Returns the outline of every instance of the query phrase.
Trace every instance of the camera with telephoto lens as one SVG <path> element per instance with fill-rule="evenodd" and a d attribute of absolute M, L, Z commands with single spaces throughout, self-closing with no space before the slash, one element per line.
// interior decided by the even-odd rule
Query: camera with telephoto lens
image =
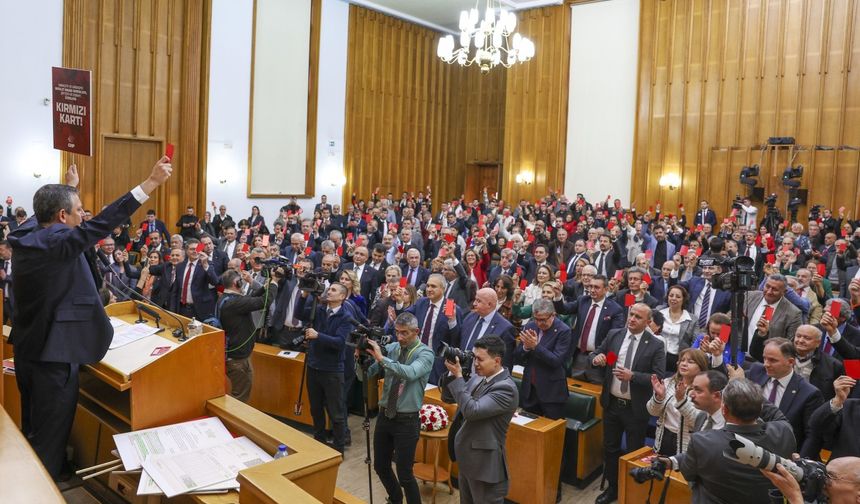
<path fill-rule="evenodd" d="M 805 502 L 827 502 L 823 492 L 828 478 L 826 468 L 823 463 L 807 459 L 801 459 L 794 461 L 783 458 L 755 444 L 750 440 L 738 434 L 734 434 L 735 439 L 729 441 L 729 445 L 723 452 L 723 457 L 759 469 L 776 473 L 776 464 L 781 464 L 797 481 L 801 489 Z"/>
<path fill-rule="evenodd" d="M 764 201 L 765 205 L 769 208 L 775 208 L 776 203 L 777 199 L 777 196 L 774 192 L 764 199 Z"/>
<path fill-rule="evenodd" d="M 736 195 L 731 205 L 733 209 L 742 210 L 743 200 L 743 199 L 740 195 Z"/>
<path fill-rule="evenodd" d="M 384 333 L 382 328 L 376 327 L 368 327 L 361 324 L 356 324 L 356 328 L 347 336 L 346 344 L 363 352 L 366 352 L 372 348 L 369 341 L 374 341 L 379 345 L 382 356 L 387 355 L 387 351 L 386 346 L 392 342 L 391 336 Z"/>
<path fill-rule="evenodd" d="M 818 220 L 821 215 L 821 211 L 824 205 L 816 204 L 811 207 L 809 211 L 808 218 L 810 221 L 814 221 Z"/>
<path fill-rule="evenodd" d="M 662 481 L 665 477 L 667 467 L 665 463 L 656 457 L 648 467 L 638 467 L 630 470 L 630 474 L 636 483 L 641 484 L 651 480 L 657 480 Z"/>
<path fill-rule="evenodd" d="M 464 351 L 456 347 L 453 347 L 442 341 L 442 345 L 436 354 L 437 358 L 442 358 L 448 362 L 455 363 L 459 358 L 459 361 L 464 379 L 468 380 L 471 373 L 474 357 L 474 353 L 471 351 Z"/>
<path fill-rule="evenodd" d="M 720 266 L 723 272 L 717 275 L 712 278 L 712 283 L 715 288 L 731 292 L 743 292 L 755 290 L 757 287 L 757 281 L 755 269 L 755 262 L 752 258 L 745 256 L 738 256 L 725 258 L 715 257 L 709 257 L 699 260 L 700 266 L 709 266 L 713 265 Z"/>
<path fill-rule="evenodd" d="M 307 272 L 299 278 L 298 286 L 300 290 L 318 296 L 322 295 L 325 290 L 324 282 L 327 276 L 324 272 L 316 271 L 311 272 Z"/>

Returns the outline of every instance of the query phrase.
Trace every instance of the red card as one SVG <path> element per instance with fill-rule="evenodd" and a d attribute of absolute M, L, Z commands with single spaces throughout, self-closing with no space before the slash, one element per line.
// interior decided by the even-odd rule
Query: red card
<path fill-rule="evenodd" d="M 841 236 L 844 238 L 848 236 L 848 230 L 843 228 L 841 232 Z"/>
<path fill-rule="evenodd" d="M 635 296 L 632 294 L 627 293 L 629 294 L 626 294 L 624 299 L 625 307 L 629 307 L 635 304 Z"/>
<path fill-rule="evenodd" d="M 850 377 L 856 379 L 860 379 L 860 359 L 847 359 L 843 361 L 846 374 Z"/>
<path fill-rule="evenodd" d="M 453 300 L 454 299 L 447 299 L 445 304 L 444 311 L 446 317 L 450 319 L 452 319 L 455 315 L 455 304 Z"/>
<path fill-rule="evenodd" d="M 769 306 L 766 306 L 763 316 L 769 322 L 772 318 L 774 311 L 773 307 Z"/>
<path fill-rule="evenodd" d="M 404 251 L 404 247 L 401 245 L 399 245 L 398 248 L 398 252 L 402 254 Z"/>
<path fill-rule="evenodd" d="M 519 284 L 520 290 L 525 290 L 528 285 L 528 283 L 526 279 L 521 279 Z"/>
<path fill-rule="evenodd" d="M 832 301 L 829 309 L 830 313 L 833 318 L 838 320 L 839 315 L 841 310 L 841 303 L 834 301 Z"/>
<path fill-rule="evenodd" d="M 615 226 L 614 222 L 610 221 L 607 225 L 607 229 L 610 230 L 612 230 Z"/>
<path fill-rule="evenodd" d="M 310 237 L 310 233 L 304 233 L 304 240 L 305 242 L 309 241 Z"/>
<path fill-rule="evenodd" d="M 205 245 L 201 242 L 199 242 L 196 247 L 196 252 L 199 253 L 203 252 Z"/>
<path fill-rule="evenodd" d="M 389 229 L 394 231 L 397 232 L 398 228 L 397 224 L 393 223 L 388 225 Z"/>
<path fill-rule="evenodd" d="M 405 288 L 407 285 L 407 278 L 405 277 L 401 277 L 400 280 L 400 286 L 401 288 Z"/>
<path fill-rule="evenodd" d="M 174 156 L 174 146 L 171 142 L 166 145 L 165 155 L 171 162 Z"/>
<path fill-rule="evenodd" d="M 246 253 L 249 252 L 250 248 L 249 244 L 245 243 L 242 246 L 242 251 Z"/>
<path fill-rule="evenodd" d="M 559 270 L 559 280 L 562 282 L 566 282 L 567 280 L 567 270 L 563 268 Z"/>
<path fill-rule="evenodd" d="M 703 231 L 703 226 L 704 225 L 700 224 L 696 226 L 696 231 L 699 232 Z"/>
<path fill-rule="evenodd" d="M 145 240 L 145 245 L 148 247 L 150 245 L 151 239 L 148 235 Z"/>
<path fill-rule="evenodd" d="M 436 224 L 435 226 L 436 232 L 441 231 L 442 225 L 440 224 Z"/>
<path fill-rule="evenodd" d="M 485 235 L 484 231 L 478 231 L 477 235 L 477 238 L 483 238 Z"/>
<path fill-rule="evenodd" d="M 102 239 L 98 241 L 97 244 L 99 248 L 103 247 L 104 241 L 104 239 Z"/>
<path fill-rule="evenodd" d="M 243 270 L 243 272 L 246 268 L 245 262 L 244 261 L 240 263 L 240 270 Z"/>
<path fill-rule="evenodd" d="M 513 242 L 511 241 L 507 241 L 506 244 L 506 249 L 512 249 L 513 247 Z"/>
<path fill-rule="evenodd" d="M 825 277 L 826 275 L 826 265 L 822 263 L 821 263 L 817 265 L 817 271 L 819 275 L 820 276 Z"/>
<path fill-rule="evenodd" d="M 839 252 L 845 252 L 847 248 L 847 243 L 843 243 L 845 242 L 838 244 L 838 248 Z"/>
<path fill-rule="evenodd" d="M 645 273 L 643 276 L 642 280 L 647 284 L 649 285 L 652 283 L 652 279 L 650 275 L 651 274 Z"/>
<path fill-rule="evenodd" d="M 789 220 L 787 219 L 785 219 L 783 223 L 784 228 L 788 228 L 789 226 Z"/>
<path fill-rule="evenodd" d="M 653 255 L 653 252 L 649 249 L 644 252 L 644 253 L 647 259 L 648 257 L 649 261 Z"/>
<path fill-rule="evenodd" d="M 354 235 L 351 231 L 350 233 L 347 233 L 346 239 L 349 243 L 350 242 L 354 240 Z"/>
<path fill-rule="evenodd" d="M 731 326 L 726 324 L 725 324 L 721 326 L 721 327 L 719 336 L 720 340 L 727 344 L 729 340 L 731 332 Z"/>
<path fill-rule="evenodd" d="M 704 250 L 702 247 L 700 247 L 695 250 L 696 256 L 701 256 Z"/>
<path fill-rule="evenodd" d="M 132 247 L 132 245 L 131 243 L 127 243 L 125 248 L 127 252 L 131 251 Z"/>
<path fill-rule="evenodd" d="M 620 281 L 622 280 L 623 274 L 623 270 L 619 269 L 617 270 L 616 271 L 614 277 L 615 280 Z"/>
<path fill-rule="evenodd" d="M 606 361 L 608 366 L 614 366 L 617 361 L 617 356 L 614 351 L 609 351 L 607 355 L 606 356 Z"/>
<path fill-rule="evenodd" d="M 454 242 L 456 238 L 455 237 L 455 236 L 450 234 L 446 234 L 445 236 L 444 234 L 444 240 L 449 244 Z M 512 246 L 512 242 L 509 242 L 511 245 Z"/>
<path fill-rule="evenodd" d="M 343 248 L 342 246 L 338 246 L 336 250 L 336 252 L 338 256 L 342 256 L 343 254 Z"/>
<path fill-rule="evenodd" d="M 679 253 L 682 257 L 686 256 L 689 250 L 689 248 L 687 245 L 683 245 L 680 249 Z"/>
<path fill-rule="evenodd" d="M 306 256 L 310 256 L 312 252 L 312 251 L 311 247 L 306 247 L 305 252 L 304 250 L 304 255 Z"/>
<path fill-rule="evenodd" d="M 766 256 L 766 260 L 768 264 L 774 264 L 775 262 L 775 255 L 773 254 L 769 254 Z"/>

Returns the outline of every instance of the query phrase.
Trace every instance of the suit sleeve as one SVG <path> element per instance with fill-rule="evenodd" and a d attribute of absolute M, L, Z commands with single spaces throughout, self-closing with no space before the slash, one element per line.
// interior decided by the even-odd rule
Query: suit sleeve
<path fill-rule="evenodd" d="M 54 256 L 65 259 L 78 256 L 88 247 L 94 246 L 98 241 L 111 233 L 113 229 L 121 224 L 135 211 L 140 207 L 141 203 L 137 201 L 131 192 L 127 192 L 91 219 L 65 232 L 50 235 L 49 239 L 51 243 L 49 249 Z"/>
<path fill-rule="evenodd" d="M 656 338 L 651 338 L 652 343 L 657 344 L 657 348 L 656 351 L 652 351 L 651 366 L 650 372 L 645 372 L 633 371 L 632 382 L 638 385 L 651 387 L 651 383 L 650 380 L 651 374 L 655 374 L 659 377 L 665 374 L 666 353 L 662 342 Z"/>
<path fill-rule="evenodd" d="M 571 341 L 571 331 L 567 329 L 558 333 L 556 345 L 552 351 L 541 345 L 536 346 L 530 353 L 532 358 L 539 360 L 549 367 L 562 367 L 570 351 Z"/>
<path fill-rule="evenodd" d="M 508 384 L 491 386 L 488 392 L 476 399 L 469 394 L 466 388 L 466 382 L 461 378 L 457 378 L 448 384 L 449 389 L 456 400 L 458 411 L 465 419 L 474 421 L 492 417 L 508 412 L 512 412 L 516 409 L 518 400 L 516 388 Z"/>
<path fill-rule="evenodd" d="M 683 475 L 687 482 L 691 482 L 698 481 L 699 477 L 698 461 L 699 453 L 704 447 L 700 445 L 704 438 L 701 435 L 691 436 L 686 452 L 676 455 L 675 458 L 678 464 L 678 469 Z"/>
<path fill-rule="evenodd" d="M 824 403 L 823 396 L 820 390 L 815 388 L 813 393 L 804 404 L 803 418 L 805 434 L 803 446 L 799 447 L 801 452 L 810 451 L 811 447 L 815 444 L 815 432 L 813 429 L 810 421 L 813 413 Z"/>
<path fill-rule="evenodd" d="M 321 332 L 318 332 L 318 339 L 319 343 L 337 350 L 341 350 L 345 347 L 347 338 L 352 329 L 352 325 L 344 321 L 344 323 L 339 324 L 334 334 L 329 334 Z"/>

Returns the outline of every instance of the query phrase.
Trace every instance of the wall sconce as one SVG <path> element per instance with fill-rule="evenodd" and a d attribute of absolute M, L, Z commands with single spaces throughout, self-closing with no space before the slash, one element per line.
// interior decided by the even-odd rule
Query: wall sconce
<path fill-rule="evenodd" d="M 534 174 L 531 172 L 523 171 L 516 175 L 515 180 L 516 183 L 522 185 L 530 185 L 534 183 Z"/>
<path fill-rule="evenodd" d="M 42 174 L 40 171 L 33 171 L 32 176 L 37 179 L 41 178 Z"/>
<path fill-rule="evenodd" d="M 223 185 L 224 184 L 226 184 L 227 180 L 226 178 L 222 179 L 219 179 L 219 183 Z"/>
<path fill-rule="evenodd" d="M 671 191 L 676 189 L 680 186 L 681 182 L 680 177 L 676 174 L 672 173 L 670 174 L 666 174 L 662 176 L 659 181 L 659 186 L 662 188 L 667 188 Z"/>

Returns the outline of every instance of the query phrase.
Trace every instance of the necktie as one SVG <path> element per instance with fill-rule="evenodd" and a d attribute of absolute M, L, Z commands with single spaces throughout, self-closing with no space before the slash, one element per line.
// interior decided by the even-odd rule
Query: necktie
<path fill-rule="evenodd" d="M 829 355 L 833 355 L 834 351 L 833 347 L 830 341 L 829 335 L 825 334 L 823 338 L 823 352 Z"/>
<path fill-rule="evenodd" d="M 413 285 L 414 270 L 415 269 L 410 267 L 410 268 L 407 279 L 409 285 Z"/>
<path fill-rule="evenodd" d="M 176 272 L 175 266 L 171 268 L 171 280 L 170 282 L 172 286 L 175 282 Z"/>
<path fill-rule="evenodd" d="M 604 253 L 600 251 L 598 261 L 598 273 L 602 275 L 605 275 L 604 262 Z"/>
<path fill-rule="evenodd" d="M 703 426 L 702 431 L 707 431 L 712 429 L 714 424 L 713 418 L 709 415 L 706 421 Z"/>
<path fill-rule="evenodd" d="M 428 344 L 430 337 L 431 333 L 431 329 L 433 317 L 435 306 L 432 302 L 429 307 L 428 315 L 425 319 L 422 333 L 421 342 L 424 344 Z"/>
<path fill-rule="evenodd" d="M 584 324 L 581 335 L 579 345 L 579 350 L 583 353 L 587 352 L 587 345 L 589 336 L 591 329 L 592 324 L 595 316 L 598 305 L 597 303 L 593 303 L 589 311 Z"/>
<path fill-rule="evenodd" d="M 780 384 L 778 380 L 774 378 L 773 380 L 772 378 L 772 388 L 768 397 L 768 401 L 772 403 L 773 404 L 778 406 L 776 403 L 777 392 Z"/>
<path fill-rule="evenodd" d="M 392 380 L 391 387 L 386 405 L 385 416 L 389 419 L 393 419 L 397 413 L 397 403 L 401 390 L 401 381 L 398 376 L 394 376 Z M 402 348 L 400 348 L 398 361 L 401 365 L 406 363 L 407 352 Z"/>
<path fill-rule="evenodd" d="M 628 338 L 629 341 L 624 363 L 624 368 L 631 369 L 632 364 L 634 355 L 635 336 L 632 333 Z M 629 389 L 629 381 L 622 381 L 620 387 L 620 391 L 626 394 Z"/>
<path fill-rule="evenodd" d="M 699 327 L 707 328 L 707 323 L 709 315 L 710 300 L 711 294 L 711 288 L 710 283 L 706 283 L 701 307 L 698 320 Z"/>
<path fill-rule="evenodd" d="M 471 350 L 473 346 L 475 339 L 480 335 L 482 326 L 483 326 L 484 320 L 483 318 L 479 318 L 477 323 L 474 329 L 471 334 L 466 346 L 465 350 Z"/>
<path fill-rule="evenodd" d="M 189 288 L 189 282 L 193 265 L 189 263 L 186 267 L 186 270 L 183 283 L 181 300 L 181 304 L 187 304 L 187 299 Z"/>

